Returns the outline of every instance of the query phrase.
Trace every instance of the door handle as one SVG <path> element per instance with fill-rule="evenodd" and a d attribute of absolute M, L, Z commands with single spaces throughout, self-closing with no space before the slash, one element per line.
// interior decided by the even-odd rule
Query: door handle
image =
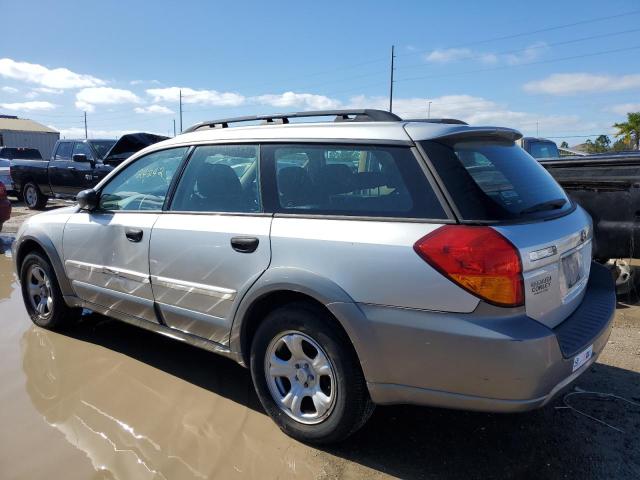
<path fill-rule="evenodd" d="M 143 236 L 143 230 L 139 229 L 137 229 L 127 228 L 125 231 L 125 235 L 128 240 L 132 242 L 139 242 L 142 240 Z"/>
<path fill-rule="evenodd" d="M 254 252 L 257 248 L 259 244 L 259 239 L 254 237 L 233 237 L 230 242 L 233 249 L 238 252 L 243 253 L 250 253 Z"/>
<path fill-rule="evenodd" d="M 68 166 L 67 169 L 70 170 L 76 170 L 76 167 L 72 166 Z"/>

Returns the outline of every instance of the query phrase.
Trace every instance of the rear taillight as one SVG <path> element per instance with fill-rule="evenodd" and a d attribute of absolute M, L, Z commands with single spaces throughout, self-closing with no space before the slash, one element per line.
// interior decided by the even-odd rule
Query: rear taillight
<path fill-rule="evenodd" d="M 1 181 L 0 183 L 0 199 L 4 200 L 5 199 L 7 198 L 7 191 L 4 184 Z"/>
<path fill-rule="evenodd" d="M 423 237 L 414 244 L 414 249 L 426 262 L 455 283 L 477 296 L 493 304 L 501 306 L 518 306 L 524 304 L 522 269 L 519 253 L 515 247 L 504 237 L 492 228 L 480 226 L 446 225 Z"/>

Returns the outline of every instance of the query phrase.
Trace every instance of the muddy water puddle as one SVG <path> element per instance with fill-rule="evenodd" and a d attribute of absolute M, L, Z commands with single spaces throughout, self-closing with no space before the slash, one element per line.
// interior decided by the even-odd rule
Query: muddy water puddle
<path fill-rule="evenodd" d="M 0 313 L 3 329 L 0 345 L 0 402 L 1 408 L 0 453 L 0 478 L 83 478 L 143 479 L 266 478 L 319 478 L 329 473 L 320 452 L 285 437 L 261 410 L 247 370 L 224 358 L 130 326 L 95 315 L 86 315 L 78 326 L 62 334 L 42 329 L 31 324 L 24 308 L 6 241 L 0 248 Z"/>

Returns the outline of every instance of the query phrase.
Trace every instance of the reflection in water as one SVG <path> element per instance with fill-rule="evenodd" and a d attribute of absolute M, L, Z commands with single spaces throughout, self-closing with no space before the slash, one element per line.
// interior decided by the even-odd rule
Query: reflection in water
<path fill-rule="evenodd" d="M 8 238 L 0 236 L 0 256 L 7 257 L 0 262 L 0 303 L 9 298 L 14 288 L 14 284 L 13 280 L 14 276 L 14 266 L 11 257 L 10 242 Z"/>
<path fill-rule="evenodd" d="M 25 331 L 21 340 L 27 392 L 34 406 L 47 422 L 63 433 L 67 441 L 86 453 L 95 469 L 110 478 L 123 479 L 180 478 L 261 478 L 316 477 L 319 469 L 313 466 L 309 449 L 283 435 L 265 414 L 246 406 L 257 404 L 247 371 L 229 361 L 129 326 L 90 315 L 68 337 L 32 326 Z M 133 347 L 137 352 L 127 351 L 127 355 L 92 343 L 96 338 L 105 345 L 122 339 L 125 351 Z M 181 367 L 198 370 L 206 375 L 189 372 L 180 375 L 189 382 L 170 374 Z M 147 359 L 152 365 L 162 365 L 162 370 L 129 356 L 144 356 L 156 349 Z"/>

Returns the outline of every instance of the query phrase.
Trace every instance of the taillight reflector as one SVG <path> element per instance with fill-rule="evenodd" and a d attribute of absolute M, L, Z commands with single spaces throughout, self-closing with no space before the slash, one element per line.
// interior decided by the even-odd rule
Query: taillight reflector
<path fill-rule="evenodd" d="M 479 226 L 445 225 L 423 237 L 414 244 L 414 251 L 433 267 L 452 281 L 473 294 L 495 305 L 512 307 L 522 305 L 524 301 L 523 288 L 522 267 L 518 251 L 506 238 L 490 227 Z"/>

